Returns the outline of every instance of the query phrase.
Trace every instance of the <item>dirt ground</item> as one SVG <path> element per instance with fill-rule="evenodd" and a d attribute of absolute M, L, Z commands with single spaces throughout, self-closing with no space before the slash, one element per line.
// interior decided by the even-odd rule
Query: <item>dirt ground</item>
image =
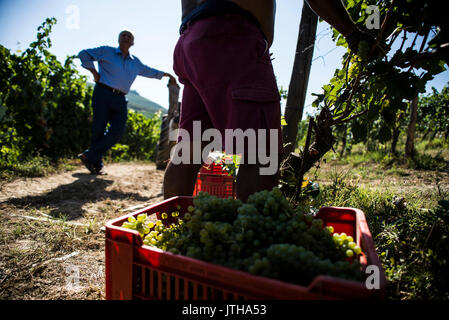
<path fill-rule="evenodd" d="M 45 177 L 20 179 L 2 185 L 0 191 L 0 299 L 104 299 L 104 258 L 104 233 L 102 229 L 106 221 L 158 202 L 162 200 L 162 187 L 163 171 L 157 170 L 153 164 L 142 163 L 117 163 L 106 166 L 107 175 L 99 176 L 90 175 L 86 169 L 80 166 L 77 170 Z"/>
<path fill-rule="evenodd" d="M 74 299 L 93 300 L 105 298 L 105 283 L 104 270 L 105 260 L 104 245 L 105 237 L 102 229 L 107 221 L 158 202 L 162 201 L 162 187 L 163 171 L 157 170 L 154 164 L 146 163 L 125 162 L 106 165 L 107 176 L 91 176 L 86 169 L 80 166 L 76 170 L 37 178 L 18 179 L 11 182 L 4 182 L 0 186 L 0 299 Z M 377 165 L 362 165 L 355 167 L 328 162 L 322 166 L 318 172 L 309 172 L 310 178 L 327 185 L 336 179 L 343 179 L 357 185 L 372 189 L 389 190 L 399 195 L 413 196 L 417 199 L 428 199 L 428 203 L 435 202 L 440 192 L 449 193 L 449 171 L 420 171 L 405 169 L 394 169 L 389 170 Z"/>

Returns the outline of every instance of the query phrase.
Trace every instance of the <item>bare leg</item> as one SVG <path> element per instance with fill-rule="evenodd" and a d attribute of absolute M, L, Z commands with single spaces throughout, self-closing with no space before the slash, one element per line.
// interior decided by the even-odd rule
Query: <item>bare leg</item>
<path fill-rule="evenodd" d="M 241 165 L 237 177 L 236 190 L 237 194 L 237 198 L 244 202 L 246 202 L 249 196 L 254 193 L 259 191 L 266 190 L 270 190 L 278 184 L 278 175 L 259 175 L 259 165 Z"/>
<path fill-rule="evenodd" d="M 194 164 L 193 157 L 193 145 L 190 145 L 190 151 L 188 151 L 190 155 L 190 159 L 189 164 L 174 164 L 171 160 L 166 169 L 164 176 L 163 187 L 164 199 L 176 196 L 192 196 L 196 182 L 198 172 L 203 164 L 202 162 L 199 164 Z M 182 157 L 182 151 L 185 150 L 181 148 L 179 151 L 175 151 L 175 154 L 179 154 L 180 157 Z M 201 143 L 201 155 L 203 149 L 206 145 L 206 143 Z M 178 150 L 179 144 L 174 147 Z"/>
<path fill-rule="evenodd" d="M 163 186 L 164 199 L 176 196 L 192 196 L 197 178 L 197 174 L 202 165 L 200 164 L 180 164 L 176 165 L 169 161 L 164 177 Z"/>

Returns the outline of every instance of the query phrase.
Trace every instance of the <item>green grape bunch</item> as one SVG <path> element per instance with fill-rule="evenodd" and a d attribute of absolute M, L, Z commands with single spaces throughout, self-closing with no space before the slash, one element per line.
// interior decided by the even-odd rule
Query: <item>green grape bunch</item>
<path fill-rule="evenodd" d="M 357 55 L 364 61 L 366 61 L 368 58 L 371 48 L 370 49 L 370 44 L 368 41 L 364 40 L 360 40 L 358 44 L 358 48 Z"/>
<path fill-rule="evenodd" d="M 353 238 L 343 233 L 335 233 L 333 226 L 325 226 L 324 221 L 310 214 L 310 207 L 300 206 L 292 208 L 279 189 L 274 187 L 271 191 L 266 190 L 251 195 L 246 203 L 231 198 L 223 199 L 201 192 L 193 199 L 193 204 L 184 209 L 178 205 L 174 210 L 160 213 L 156 222 L 151 222 L 146 215 L 140 215 L 123 223 L 123 227 L 139 231 L 145 245 L 156 247 L 174 254 L 178 254 L 254 274 L 306 286 L 317 276 L 321 274 L 360 281 L 362 278 L 361 267 L 357 258 L 361 253 L 361 248 L 355 243 Z"/>
<path fill-rule="evenodd" d="M 142 237 L 149 233 L 150 229 L 148 225 L 148 218 L 147 214 L 138 214 L 137 219 L 133 217 L 129 217 L 127 221 L 122 224 L 122 227 L 129 229 L 138 231 Z"/>

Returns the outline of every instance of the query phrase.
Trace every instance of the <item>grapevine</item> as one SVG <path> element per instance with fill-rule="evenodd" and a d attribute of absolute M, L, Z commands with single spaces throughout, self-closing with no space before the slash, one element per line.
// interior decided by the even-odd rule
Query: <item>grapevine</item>
<path fill-rule="evenodd" d="M 333 40 L 339 45 L 348 49 L 342 58 L 343 63 L 341 69 L 337 69 L 328 84 L 324 85 L 322 93 L 314 94 L 317 98 L 311 105 L 318 110 L 309 121 L 310 125 L 307 135 L 306 144 L 301 152 L 287 154 L 281 165 L 280 172 L 282 190 L 289 199 L 297 198 L 298 190 L 289 186 L 292 176 L 299 178 L 314 166 L 328 151 L 332 150 L 336 141 L 333 131 L 344 131 L 354 143 L 365 141 L 370 138 L 385 142 L 397 136 L 399 123 L 403 117 L 399 115 L 407 111 L 409 102 L 426 90 L 426 84 L 438 74 L 444 71 L 449 59 L 449 40 L 447 31 L 447 20 L 437 1 L 421 0 L 410 1 L 406 0 L 379 1 L 363 0 L 344 0 L 345 7 L 359 30 L 345 37 L 333 28 Z M 380 15 L 380 29 L 367 29 L 366 23 L 368 16 L 365 9 L 371 5 L 376 5 Z M 372 135 L 372 127 L 380 124 L 378 132 Z M 449 132 L 445 127 L 444 132 Z"/>

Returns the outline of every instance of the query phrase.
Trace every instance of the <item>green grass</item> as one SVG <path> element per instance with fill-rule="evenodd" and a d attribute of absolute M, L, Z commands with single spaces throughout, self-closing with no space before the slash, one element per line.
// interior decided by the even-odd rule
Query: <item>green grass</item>
<path fill-rule="evenodd" d="M 408 201 L 405 206 L 395 205 L 393 201 L 394 193 L 384 190 L 371 190 L 347 182 L 344 175 L 335 176 L 331 184 L 322 186 L 319 196 L 310 203 L 317 208 L 324 206 L 338 206 L 359 208 L 364 212 L 379 256 L 388 281 L 387 298 L 396 300 L 413 299 L 421 300 L 434 299 L 449 299 L 449 274 L 445 271 L 449 260 L 449 209 L 444 209 L 436 204 L 428 210 L 421 207 L 423 203 L 418 201 Z M 439 201 L 448 196 L 448 192 L 442 192 L 439 197 Z"/>
<path fill-rule="evenodd" d="M 5 165 L 0 168 L 0 180 L 11 180 L 15 178 L 22 177 L 41 177 L 60 172 L 70 171 L 76 169 L 78 165 L 78 161 L 74 159 L 60 159 L 56 162 L 52 162 L 49 158 L 45 157 L 38 156 L 22 162 L 16 163 L 9 165 Z"/>

